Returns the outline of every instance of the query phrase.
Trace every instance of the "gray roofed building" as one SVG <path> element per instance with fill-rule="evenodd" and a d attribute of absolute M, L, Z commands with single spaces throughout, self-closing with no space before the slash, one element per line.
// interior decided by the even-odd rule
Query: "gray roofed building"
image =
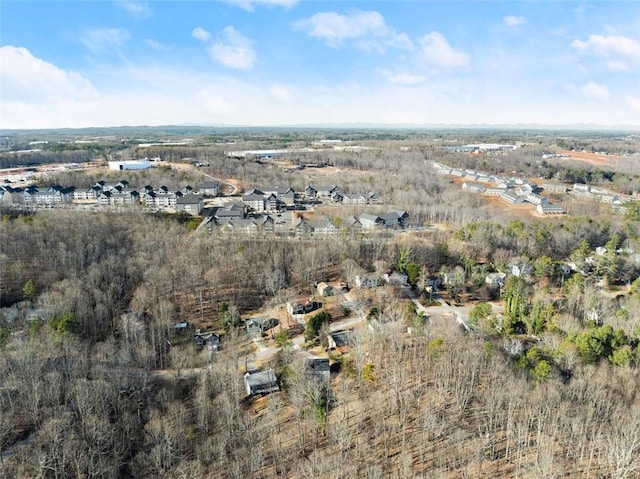
<path fill-rule="evenodd" d="M 220 345 L 220 337 L 217 333 L 209 331 L 210 332 L 206 332 L 198 330 L 194 334 L 194 341 L 197 346 L 202 347 L 206 346 L 211 351 L 215 351 L 219 349 Z"/>
<path fill-rule="evenodd" d="M 359 218 L 359 220 L 361 227 L 366 229 L 371 228 L 379 227 L 384 225 L 384 222 L 380 216 L 366 213 L 363 213 Z"/>
<path fill-rule="evenodd" d="M 261 371 L 247 372 L 244 376 L 244 378 L 247 394 L 251 396 L 262 394 L 266 394 L 279 391 L 277 380 L 275 373 L 272 369 L 267 369 L 269 370 Z"/>
<path fill-rule="evenodd" d="M 339 233 L 339 228 L 328 218 L 322 218 L 311 223 L 312 230 L 315 235 L 334 235 Z"/>
<path fill-rule="evenodd" d="M 328 345 L 330 349 L 340 349 L 338 348 L 348 349 L 351 344 L 353 344 L 354 339 L 354 335 L 352 331 L 348 330 L 340 330 L 342 331 L 331 332 L 327 337 L 328 341 Z"/>
<path fill-rule="evenodd" d="M 252 334 L 260 334 L 265 331 L 269 329 L 273 324 L 273 320 L 265 316 L 263 317 L 257 317 L 249 318 L 245 320 L 245 326 L 247 333 Z"/>
<path fill-rule="evenodd" d="M 265 195 L 274 194 L 279 202 L 281 202 L 289 206 L 293 205 L 295 201 L 295 191 L 291 187 L 287 186 L 278 185 L 264 190 Z"/>
<path fill-rule="evenodd" d="M 380 217 L 383 221 L 384 226 L 388 228 L 404 228 L 409 217 L 408 213 L 404 211 L 398 210 L 391 210 L 387 212 L 380 215 Z"/>
<path fill-rule="evenodd" d="M 342 200 L 343 204 L 365 204 L 367 203 L 367 199 L 365 195 L 364 194 L 352 193 L 348 193 L 343 195 L 343 199 Z"/>
<path fill-rule="evenodd" d="M 199 187 L 199 193 L 207 196 L 214 197 L 218 195 L 220 186 L 218 181 L 206 181 L 201 183 Z"/>
<path fill-rule="evenodd" d="M 214 214 L 217 219 L 226 218 L 244 218 L 245 214 L 245 209 L 243 203 L 233 202 L 219 208 Z"/>
<path fill-rule="evenodd" d="M 202 210 L 203 204 L 203 198 L 201 195 L 189 194 L 177 198 L 176 203 L 176 210 L 180 212 L 184 212 L 196 216 L 200 214 Z"/>
<path fill-rule="evenodd" d="M 307 366 L 307 371 L 310 376 L 317 378 L 323 381 L 328 381 L 330 378 L 330 365 L 329 358 L 308 358 L 306 366 Z"/>
<path fill-rule="evenodd" d="M 251 210 L 256 211 L 264 211 L 265 207 L 265 194 L 261 190 L 255 189 L 250 190 L 242 196 L 242 201 L 245 206 Z"/>
<path fill-rule="evenodd" d="M 315 188 L 316 192 L 317 197 L 330 198 L 336 193 L 340 193 L 340 188 L 336 185 L 331 185 L 327 186 L 319 186 Z"/>

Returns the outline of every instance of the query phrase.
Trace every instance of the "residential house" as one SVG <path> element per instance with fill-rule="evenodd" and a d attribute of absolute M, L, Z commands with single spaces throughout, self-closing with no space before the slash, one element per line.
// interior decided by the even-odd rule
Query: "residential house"
<path fill-rule="evenodd" d="M 253 335 L 260 335 L 264 332 L 270 329 L 273 324 L 273 320 L 267 317 L 253 317 L 245 320 L 245 327 L 248 334 Z"/>
<path fill-rule="evenodd" d="M 224 218 L 219 220 L 219 224 L 226 232 L 234 234 L 247 235 L 256 235 L 259 231 L 259 227 L 257 221 L 253 218 Z"/>
<path fill-rule="evenodd" d="M 177 198 L 176 203 L 176 210 L 179 212 L 184 212 L 196 216 L 200 214 L 202 210 L 203 206 L 203 198 L 201 195 L 190 194 Z"/>
<path fill-rule="evenodd" d="M 199 193 L 207 197 L 214 197 L 218 196 L 219 192 L 219 186 L 220 188 L 219 182 L 215 181 L 206 181 L 201 183 L 199 187 Z"/>
<path fill-rule="evenodd" d="M 142 190 L 140 198 L 141 203 L 142 203 L 148 208 L 154 208 L 155 206 L 155 202 L 156 196 L 155 192 L 151 191 L 148 191 L 146 188 Z"/>
<path fill-rule="evenodd" d="M 557 183 L 544 183 L 541 185 L 543 190 L 550 193 L 566 193 L 567 191 L 567 187 L 565 184 Z"/>
<path fill-rule="evenodd" d="M 408 276 L 404 273 L 387 271 L 383 276 L 383 278 L 388 284 L 404 286 L 408 285 Z"/>
<path fill-rule="evenodd" d="M 52 208 L 69 202 L 73 196 L 73 188 L 64 188 L 58 185 L 54 185 L 46 189 L 40 190 L 35 187 L 28 187 L 24 192 L 24 204 L 38 208 Z"/>
<path fill-rule="evenodd" d="M 319 282 L 317 286 L 317 290 L 319 295 L 325 297 L 334 295 L 334 289 L 332 286 L 325 282 Z"/>
<path fill-rule="evenodd" d="M 339 233 L 339 228 L 328 218 L 323 218 L 312 223 L 311 226 L 314 235 L 335 235 Z"/>
<path fill-rule="evenodd" d="M 305 303 L 295 303 L 287 302 L 286 307 L 288 313 L 292 315 L 300 315 L 307 314 L 318 309 L 322 308 L 323 304 L 320 302 L 313 301 L 309 301 Z"/>
<path fill-rule="evenodd" d="M 492 287 L 504 287 L 506 280 L 506 274 L 501 272 L 496 272 L 492 273 L 486 274 L 485 281 L 486 284 Z"/>
<path fill-rule="evenodd" d="M 540 204 L 535 207 L 538 213 L 547 215 L 554 214 L 566 214 L 565 208 L 561 205 L 553 204 L 546 203 L 548 204 Z"/>
<path fill-rule="evenodd" d="M 177 203 L 178 196 L 176 193 L 160 190 L 156 192 L 154 206 L 160 209 L 166 209 L 175 208 Z"/>
<path fill-rule="evenodd" d="M 140 196 L 138 192 L 134 190 L 128 189 L 119 191 L 115 189 L 110 192 L 110 204 L 116 206 L 125 205 L 129 205 L 138 204 L 140 201 Z"/>
<path fill-rule="evenodd" d="M 78 190 L 73 191 L 73 200 L 96 200 L 100 194 L 102 190 L 99 186 L 94 186 L 88 189 Z"/>
<path fill-rule="evenodd" d="M 284 204 L 288 206 L 293 206 L 295 202 L 295 191 L 291 187 L 287 186 L 282 186 L 278 185 L 264 190 L 265 195 L 269 195 L 274 194 L 278 202 Z"/>
<path fill-rule="evenodd" d="M 248 372 L 244 375 L 244 379 L 247 393 L 250 396 L 272 393 L 280 390 L 275 373 L 272 369 L 269 369 L 264 371 L 256 371 Z"/>
<path fill-rule="evenodd" d="M 380 282 L 380 278 L 374 274 L 363 276 L 356 275 L 355 280 L 356 286 L 360 288 L 375 288 L 379 286 Z"/>
<path fill-rule="evenodd" d="M 340 193 L 340 188 L 336 185 L 330 185 L 328 186 L 320 186 L 316 188 L 317 193 L 316 196 L 320 198 L 328 199 L 332 198 L 334 194 L 339 193 Z"/>
<path fill-rule="evenodd" d="M 535 205 L 544 204 L 548 203 L 548 199 L 539 195 L 535 193 L 529 193 L 523 196 L 526 201 Z"/>
<path fill-rule="evenodd" d="M 265 194 L 264 201 L 264 210 L 267 211 L 274 212 L 278 211 L 281 204 L 282 204 L 278 199 L 276 195 L 272 193 L 268 194 Z"/>
<path fill-rule="evenodd" d="M 523 276 L 532 276 L 534 272 L 534 267 L 529 264 L 517 263 L 512 265 L 511 270 L 511 274 L 518 277 Z"/>
<path fill-rule="evenodd" d="M 342 200 L 342 204 L 353 205 L 360 205 L 367 204 L 367 197 L 365 194 L 351 193 L 349 194 L 344 194 Z"/>
<path fill-rule="evenodd" d="M 391 210 L 379 216 L 383 220 L 383 225 L 388 228 L 402 228 L 406 227 L 409 217 L 408 213 L 404 211 L 398 210 Z"/>
<path fill-rule="evenodd" d="M 311 186 L 309 185 L 308 184 L 305 188 L 305 196 L 312 198 L 316 198 L 317 196 L 317 190 Z"/>
<path fill-rule="evenodd" d="M 265 211 L 265 194 L 260 190 L 254 188 L 250 190 L 242 196 L 242 201 L 245 207 L 250 211 Z"/>
<path fill-rule="evenodd" d="M 368 192 L 364 194 L 367 200 L 367 204 L 377 204 L 379 201 L 379 199 L 376 193 L 372 192 Z"/>
<path fill-rule="evenodd" d="M 524 202 L 523 198 L 522 198 L 511 191 L 506 190 L 501 192 L 499 196 L 501 200 L 508 204 L 515 205 L 515 204 L 519 204 Z"/>
<path fill-rule="evenodd" d="M 293 226 L 294 232 L 296 236 L 300 236 L 308 234 L 312 230 L 307 220 L 300 216 L 295 219 Z"/>
<path fill-rule="evenodd" d="M 232 202 L 227 204 L 224 206 L 217 209 L 214 213 L 214 217 L 219 221 L 224 219 L 239 218 L 245 218 L 245 208 L 243 203 L 236 202 Z"/>
<path fill-rule="evenodd" d="M 328 345 L 329 349 L 337 349 L 341 352 L 348 352 L 350 345 L 352 345 L 354 340 L 354 333 L 350 330 L 342 330 L 340 331 L 333 332 L 327 335 Z"/>
<path fill-rule="evenodd" d="M 339 192 L 334 192 L 331 196 L 331 201 L 334 203 L 342 203 L 344 198 L 342 194 Z"/>
<path fill-rule="evenodd" d="M 470 182 L 464 182 L 462 185 L 462 189 L 465 189 L 471 192 L 477 193 L 481 193 L 485 191 L 485 187 L 482 183 L 469 181 Z"/>
<path fill-rule="evenodd" d="M 207 347 L 211 351 L 217 351 L 220 347 L 220 337 L 217 333 L 213 332 L 208 332 L 197 330 L 194 334 L 194 341 L 197 347 Z"/>
<path fill-rule="evenodd" d="M 111 204 L 111 195 L 112 195 L 110 191 L 101 191 L 98 197 L 98 201 L 101 206 L 110 206 Z"/>
<path fill-rule="evenodd" d="M 259 219 L 259 225 L 262 229 L 264 232 L 271 233 L 275 231 L 276 225 L 276 221 L 273 216 L 269 215 L 265 215 Z"/>
<path fill-rule="evenodd" d="M 371 214 L 363 213 L 358 219 L 363 229 L 370 229 L 384 226 L 384 220 L 380 216 Z"/>
<path fill-rule="evenodd" d="M 306 371 L 308 375 L 312 378 L 317 379 L 323 382 L 328 382 L 330 379 L 330 365 L 329 358 L 318 358 L 312 357 L 307 359 L 306 366 Z"/>

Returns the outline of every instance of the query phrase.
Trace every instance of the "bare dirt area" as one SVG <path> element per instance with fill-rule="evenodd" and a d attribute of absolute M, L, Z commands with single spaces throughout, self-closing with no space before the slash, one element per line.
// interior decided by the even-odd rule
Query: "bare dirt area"
<path fill-rule="evenodd" d="M 569 156 L 563 160 L 575 160 L 585 162 L 597 167 L 611 167 L 616 165 L 619 161 L 623 160 L 623 157 L 616 155 L 612 155 L 597 153 L 570 151 L 572 150 L 562 150 L 561 153 Z"/>
<path fill-rule="evenodd" d="M 542 217 L 547 218 L 547 216 L 540 215 L 533 204 L 527 203 L 523 203 L 515 205 L 510 205 L 506 203 L 499 198 L 494 196 L 483 196 L 483 197 L 490 207 L 490 211 L 500 210 L 520 217 L 524 216 L 528 216 L 540 218 Z"/>

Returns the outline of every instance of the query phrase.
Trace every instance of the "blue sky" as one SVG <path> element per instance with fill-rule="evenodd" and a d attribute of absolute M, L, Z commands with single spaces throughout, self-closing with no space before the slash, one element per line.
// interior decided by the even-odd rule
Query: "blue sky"
<path fill-rule="evenodd" d="M 226 125 L 409 124 L 550 124 L 640 125 L 640 4 L 633 1 L 381 1 L 369 2 L 284 0 L 155 1 L 127 0 L 105 1 L 3 0 L 0 6 L 0 128 L 43 128 L 135 125 L 204 124 Z"/>

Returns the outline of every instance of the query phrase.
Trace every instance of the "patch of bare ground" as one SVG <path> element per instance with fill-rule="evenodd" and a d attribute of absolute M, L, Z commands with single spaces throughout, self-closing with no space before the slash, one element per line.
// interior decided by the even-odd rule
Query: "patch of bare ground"
<path fill-rule="evenodd" d="M 562 150 L 561 153 L 567 155 L 568 157 L 563 159 L 581 161 L 600 167 L 606 166 L 609 167 L 614 166 L 619 161 L 623 159 L 623 157 L 618 155 L 614 155 L 599 153 L 583 152 L 567 150 Z"/>
<path fill-rule="evenodd" d="M 548 216 L 540 215 L 533 204 L 529 203 L 523 203 L 515 205 L 510 205 L 506 203 L 499 198 L 494 196 L 485 196 L 482 197 L 486 200 L 491 211 L 500 210 L 498 211 L 506 212 L 519 217 L 527 216 L 539 218 L 541 217 L 548 218 Z"/>

